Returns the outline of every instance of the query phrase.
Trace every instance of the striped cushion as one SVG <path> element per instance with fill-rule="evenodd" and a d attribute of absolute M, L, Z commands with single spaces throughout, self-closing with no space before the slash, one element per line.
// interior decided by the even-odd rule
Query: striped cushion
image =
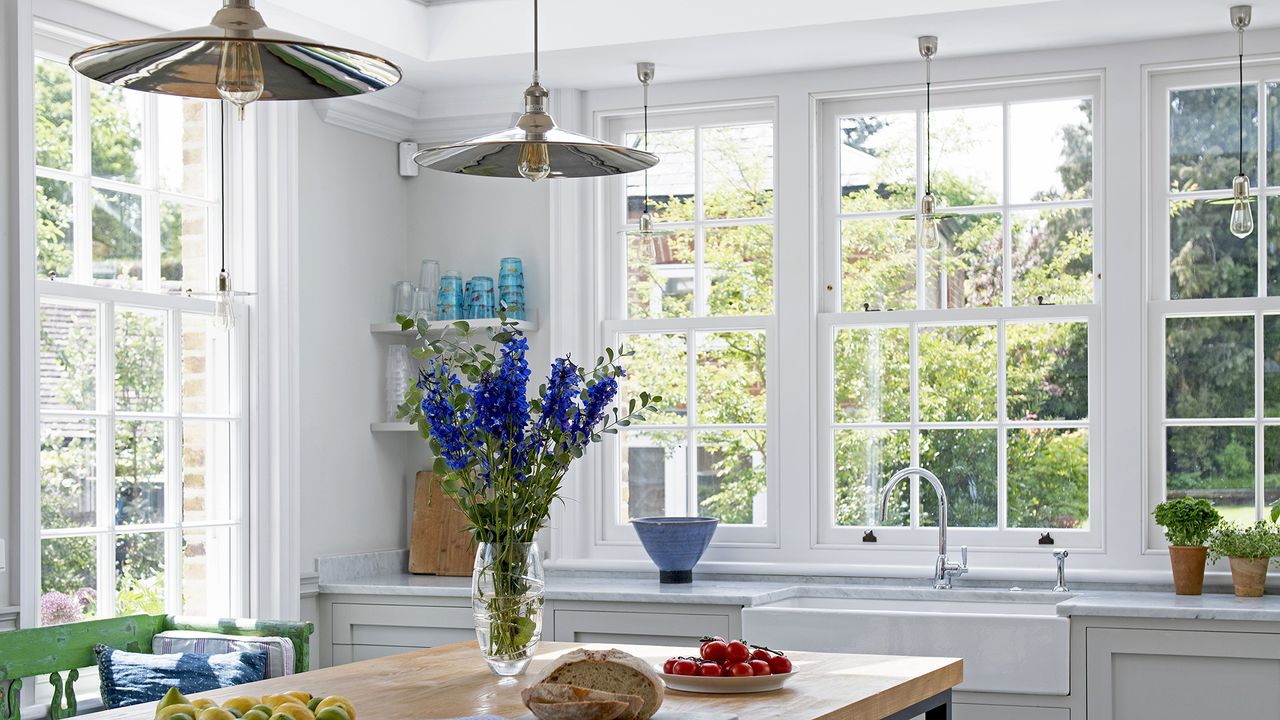
<path fill-rule="evenodd" d="M 295 648 L 288 638 L 272 636 L 264 637 L 251 637 L 192 631 L 164 631 L 153 636 L 152 652 L 156 654 L 188 653 L 217 654 L 232 652 L 264 652 L 267 658 L 264 679 L 292 675 L 295 670 Z"/>

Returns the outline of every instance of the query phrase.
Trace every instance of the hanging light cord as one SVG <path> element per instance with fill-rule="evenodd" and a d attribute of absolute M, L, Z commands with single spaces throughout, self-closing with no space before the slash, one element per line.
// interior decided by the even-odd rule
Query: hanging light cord
<path fill-rule="evenodd" d="M 1243 142 L 1244 138 L 1243 111 L 1243 68 L 1244 46 L 1244 26 L 1238 26 L 1238 70 L 1239 74 L 1238 95 L 1238 112 L 1239 148 L 1238 153 L 1239 175 L 1244 175 L 1244 161 Z"/>
<path fill-rule="evenodd" d="M 932 55 L 927 55 L 926 58 L 926 194 L 931 194 L 931 71 Z"/>
<path fill-rule="evenodd" d="M 533 81 L 536 85 L 539 81 L 539 51 L 538 0 L 533 0 Z"/>
<path fill-rule="evenodd" d="M 220 240 L 221 251 L 220 255 L 221 273 L 226 273 L 226 247 L 228 216 L 227 210 L 229 190 L 229 184 L 227 180 L 226 161 L 227 136 L 230 124 L 226 122 L 225 111 L 219 119 L 221 126 L 219 154 L 220 182 L 222 191 L 221 208 L 222 221 L 221 225 Z M 219 110 L 225 110 L 225 104 L 219 103 Z"/>
<path fill-rule="evenodd" d="M 644 151 L 648 153 L 649 149 L 648 107 L 649 105 L 649 81 L 643 81 L 643 137 Z M 650 204 L 649 191 L 649 174 L 647 166 L 644 172 L 644 206 L 641 213 L 648 213 Z"/>

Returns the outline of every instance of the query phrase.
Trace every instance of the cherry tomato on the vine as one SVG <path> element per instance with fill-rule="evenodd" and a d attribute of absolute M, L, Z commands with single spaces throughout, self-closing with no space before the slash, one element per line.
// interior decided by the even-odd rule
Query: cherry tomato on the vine
<path fill-rule="evenodd" d="M 754 671 L 750 664 L 746 662 L 736 662 L 727 666 L 726 670 L 727 674 L 733 677 L 745 677 L 755 675 Z"/>
<path fill-rule="evenodd" d="M 762 660 L 767 662 L 774 654 L 766 648 L 760 647 L 753 647 L 751 653 L 751 659 L 756 660 Z"/>
<path fill-rule="evenodd" d="M 688 658 L 680 658 L 673 664 L 673 674 L 678 675 L 691 676 L 699 674 L 698 664 L 693 660 Z"/>
<path fill-rule="evenodd" d="M 772 657 L 768 662 L 770 668 L 773 674 L 786 674 L 792 672 L 792 663 L 790 659 L 783 655 L 778 654 Z"/>
<path fill-rule="evenodd" d="M 772 673 L 770 665 L 767 661 L 758 659 L 752 659 L 749 664 L 754 675 L 758 676 L 765 675 L 771 675 Z"/>
<path fill-rule="evenodd" d="M 674 666 L 678 659 L 675 657 L 671 657 L 665 661 L 663 668 L 663 672 L 666 674 L 674 674 Z"/>
<path fill-rule="evenodd" d="M 718 664 L 713 662 L 706 662 L 701 664 L 699 671 L 699 675 L 707 677 L 722 677 L 725 673 L 724 668 Z"/>
<path fill-rule="evenodd" d="M 725 654 L 725 661 L 730 664 L 735 663 L 743 663 L 750 659 L 751 650 L 746 644 L 739 640 L 735 640 L 727 643 Z"/>
<path fill-rule="evenodd" d="M 719 639 L 714 639 L 703 644 L 700 650 L 701 657 L 705 660 L 715 662 L 720 662 L 726 660 L 727 643 Z"/>

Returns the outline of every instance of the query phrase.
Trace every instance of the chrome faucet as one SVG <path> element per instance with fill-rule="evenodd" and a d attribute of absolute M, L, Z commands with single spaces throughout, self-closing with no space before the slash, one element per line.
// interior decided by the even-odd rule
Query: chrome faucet
<path fill-rule="evenodd" d="M 1068 550 L 1058 550 L 1053 552 L 1053 556 L 1057 564 L 1057 581 L 1053 591 L 1056 592 L 1069 592 L 1065 579 L 1065 562 L 1068 555 Z"/>
<path fill-rule="evenodd" d="M 935 565 L 934 582 L 934 589 L 950 589 L 952 585 L 952 578 L 960 576 L 968 572 L 967 559 L 967 546 L 961 546 L 962 561 L 958 563 L 950 562 L 948 556 L 947 536 L 948 524 L 948 501 L 945 489 L 936 475 L 925 469 L 917 467 L 908 467 L 897 472 L 889 480 L 882 493 L 880 504 L 880 518 L 882 522 L 887 520 L 888 508 L 891 493 L 898 483 L 914 474 L 924 478 L 934 489 L 938 498 L 938 527 L 939 531 L 938 554 Z"/>

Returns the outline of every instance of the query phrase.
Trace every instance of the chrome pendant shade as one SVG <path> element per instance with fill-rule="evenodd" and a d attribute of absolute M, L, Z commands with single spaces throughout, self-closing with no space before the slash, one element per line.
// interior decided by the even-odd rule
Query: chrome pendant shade
<path fill-rule="evenodd" d="M 414 155 L 414 161 L 426 169 L 488 177 L 523 178 L 535 181 L 547 178 L 575 178 L 617 175 L 643 170 L 657 164 L 658 158 L 654 155 L 558 128 L 547 110 L 549 93 L 539 82 L 538 59 L 538 0 L 534 0 L 534 61 L 533 80 L 524 93 L 525 110 L 514 127 L 454 144 L 423 149 Z"/>
<path fill-rule="evenodd" d="M 147 92 L 207 99 L 223 98 L 240 107 L 257 100 L 306 100 L 331 98 L 370 93 L 395 85 L 403 77 L 399 66 L 367 52 L 331 46 L 267 27 L 251 0 L 227 0 L 208 26 L 177 31 L 147 38 L 106 43 L 76 52 L 69 63 L 80 74 L 101 82 Z"/>

